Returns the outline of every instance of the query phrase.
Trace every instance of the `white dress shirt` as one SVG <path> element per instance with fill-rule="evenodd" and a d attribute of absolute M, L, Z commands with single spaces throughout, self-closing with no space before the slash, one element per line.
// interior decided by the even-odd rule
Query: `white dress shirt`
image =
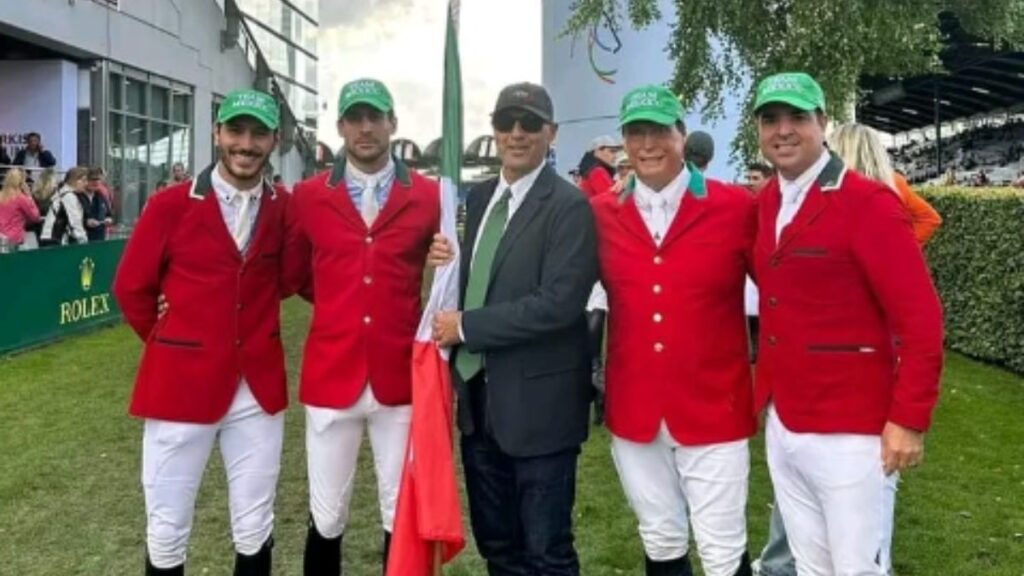
<path fill-rule="evenodd" d="M 511 197 L 509 201 L 506 223 L 506 227 L 518 209 L 522 204 L 527 194 L 532 187 L 546 163 L 542 162 L 538 167 L 510 185 L 502 172 L 499 176 L 498 184 L 481 219 L 474 243 L 472 255 L 475 255 L 483 228 L 494 206 L 507 188 L 511 188 Z M 471 268 L 473 262 L 471 257 Z"/>
<path fill-rule="evenodd" d="M 802 205 L 810 189 L 830 160 L 830 155 L 828 150 L 823 149 L 821 155 L 813 165 L 794 180 L 786 180 L 780 173 L 779 180 L 781 199 L 780 209 L 776 221 L 776 242 L 780 238 L 782 230 L 792 221 Z"/>
<path fill-rule="evenodd" d="M 369 227 L 386 203 L 396 176 L 396 165 L 393 158 L 389 158 L 387 164 L 378 172 L 371 174 L 363 172 L 352 163 L 348 162 L 345 167 L 345 177 L 346 187 L 354 204 Z M 363 193 L 368 190 L 373 192 L 370 194 Z"/>
<path fill-rule="evenodd" d="M 213 170 L 211 176 L 211 183 L 217 198 L 222 216 L 229 232 L 235 240 L 240 252 L 244 254 L 250 244 L 251 234 L 254 229 L 259 209 L 259 205 L 263 190 L 263 180 L 249 190 L 239 190 L 225 180 L 219 173 L 220 163 Z"/>
<path fill-rule="evenodd" d="M 689 170 L 684 166 L 676 178 L 662 189 L 655 191 L 637 178 L 633 198 L 640 215 L 656 244 L 660 246 L 677 214 L 690 180 Z"/>

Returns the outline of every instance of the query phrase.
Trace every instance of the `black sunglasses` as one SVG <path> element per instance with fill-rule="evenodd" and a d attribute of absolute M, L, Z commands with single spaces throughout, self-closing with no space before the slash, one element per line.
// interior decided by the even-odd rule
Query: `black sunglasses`
<path fill-rule="evenodd" d="M 546 123 L 545 120 L 535 114 L 527 112 L 519 113 L 503 113 L 495 114 L 492 118 L 492 126 L 497 132 L 507 133 L 512 131 L 517 122 L 523 131 L 529 133 L 537 133 L 541 131 Z"/>

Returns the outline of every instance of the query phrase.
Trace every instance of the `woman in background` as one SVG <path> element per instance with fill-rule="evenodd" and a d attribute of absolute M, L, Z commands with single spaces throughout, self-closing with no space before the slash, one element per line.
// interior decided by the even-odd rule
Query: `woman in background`
<path fill-rule="evenodd" d="M 925 200 L 914 192 L 904 177 L 893 169 L 885 150 L 873 129 L 863 125 L 850 123 L 837 126 L 828 138 L 830 148 L 840 156 L 846 165 L 871 178 L 883 182 L 896 192 L 900 198 L 911 221 L 915 238 L 921 247 L 927 243 L 941 224 L 941 217 Z"/>
<path fill-rule="evenodd" d="M 5 240 L 8 246 L 19 247 L 24 243 L 26 224 L 30 224 L 40 221 L 40 213 L 29 193 L 24 171 L 18 168 L 12 168 L 5 174 L 0 192 L 0 239 Z"/>
<path fill-rule="evenodd" d="M 53 198 L 49 209 L 46 214 L 40 237 L 40 246 L 46 246 L 72 244 L 83 244 L 88 242 L 88 237 L 85 228 L 85 190 L 87 185 L 88 168 L 78 166 L 68 171 L 58 193 Z"/>

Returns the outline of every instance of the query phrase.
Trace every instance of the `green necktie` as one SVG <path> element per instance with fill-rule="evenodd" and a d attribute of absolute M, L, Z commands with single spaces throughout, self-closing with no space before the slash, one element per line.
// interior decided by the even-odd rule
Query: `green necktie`
<path fill-rule="evenodd" d="M 480 308 L 484 305 L 494 258 L 508 219 L 508 206 L 511 195 L 511 188 L 506 188 L 492 209 L 481 231 L 477 248 L 473 256 L 471 268 L 469 274 L 463 307 L 464 311 Z M 464 381 L 468 381 L 482 369 L 483 365 L 482 355 L 461 348 L 456 356 L 456 368 Z"/>

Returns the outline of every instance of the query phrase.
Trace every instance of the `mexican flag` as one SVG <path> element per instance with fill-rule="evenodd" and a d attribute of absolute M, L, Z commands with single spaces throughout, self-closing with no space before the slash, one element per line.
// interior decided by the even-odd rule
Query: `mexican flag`
<path fill-rule="evenodd" d="M 441 200 L 441 231 L 454 246 L 456 257 L 451 263 L 435 270 L 430 296 L 424 310 L 413 347 L 412 376 L 413 413 L 407 453 L 401 482 L 393 536 L 387 571 L 387 576 L 430 576 L 441 573 L 441 566 L 455 557 L 465 546 L 452 444 L 453 414 L 453 395 L 448 364 L 449 351 L 438 347 L 431 339 L 431 320 L 437 311 L 458 309 L 459 252 L 456 231 L 456 210 L 462 161 L 462 110 L 461 79 L 457 39 L 459 0 L 449 0 L 446 29 L 440 190 Z"/>

